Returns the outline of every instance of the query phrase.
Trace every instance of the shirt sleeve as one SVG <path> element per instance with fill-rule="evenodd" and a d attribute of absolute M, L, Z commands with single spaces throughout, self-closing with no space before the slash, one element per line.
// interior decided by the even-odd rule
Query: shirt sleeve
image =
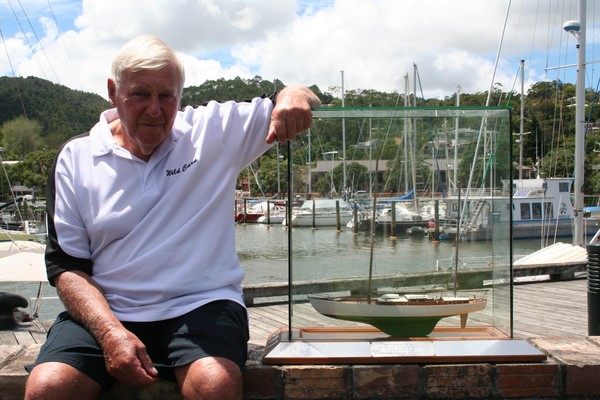
<path fill-rule="evenodd" d="M 74 192 L 66 188 L 73 187 L 67 184 L 68 180 L 64 174 L 57 173 L 57 165 L 64 162 L 64 145 L 59 151 L 55 159 L 50 172 L 47 187 L 46 197 L 47 207 L 47 233 L 48 237 L 47 241 L 45 257 L 48 279 L 50 284 L 54 286 L 54 278 L 61 273 L 70 270 L 78 270 L 92 276 L 92 263 L 90 259 L 85 257 L 79 257 L 68 254 L 60 245 L 55 224 L 57 220 L 64 220 L 66 213 L 74 213 L 67 205 L 71 203 L 64 198 L 65 194 L 70 192 L 69 197 L 75 198 Z M 57 185 L 59 188 L 60 198 L 57 198 Z M 81 233 L 85 236 L 85 231 Z"/>

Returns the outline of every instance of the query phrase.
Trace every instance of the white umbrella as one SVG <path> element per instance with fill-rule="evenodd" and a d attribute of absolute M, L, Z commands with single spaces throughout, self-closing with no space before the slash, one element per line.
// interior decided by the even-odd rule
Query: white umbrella
<path fill-rule="evenodd" d="M 0 282 L 47 282 L 47 277 L 44 257 L 44 253 L 34 252 L 25 250 L 23 251 L 14 253 L 0 258 Z"/>

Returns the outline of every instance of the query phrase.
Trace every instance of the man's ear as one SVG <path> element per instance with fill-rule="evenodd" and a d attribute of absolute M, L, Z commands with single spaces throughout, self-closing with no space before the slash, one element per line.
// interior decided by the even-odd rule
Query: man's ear
<path fill-rule="evenodd" d="M 116 84 L 113 79 L 109 78 L 107 82 L 107 84 L 108 94 L 111 105 L 115 106 L 116 104 Z"/>

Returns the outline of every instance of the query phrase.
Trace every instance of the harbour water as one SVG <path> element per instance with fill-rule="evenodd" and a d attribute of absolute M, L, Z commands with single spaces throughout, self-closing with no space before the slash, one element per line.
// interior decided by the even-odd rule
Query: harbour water
<path fill-rule="evenodd" d="M 292 268 L 294 280 L 310 280 L 346 277 L 367 276 L 370 253 L 370 237 L 368 233 L 362 232 L 357 235 L 347 228 L 338 233 L 334 227 L 321 227 L 315 231 L 309 228 L 293 228 L 291 235 L 292 239 Z M 239 258 L 246 271 L 246 284 L 288 281 L 288 229 L 276 224 L 270 227 L 260 224 L 239 224 L 237 228 L 237 242 Z M 453 262 L 457 249 L 456 243 L 449 241 L 433 242 L 424 237 L 398 236 L 395 241 L 384 235 L 376 235 L 374 245 L 374 274 L 385 275 L 406 273 L 429 272 L 448 268 Z M 500 260 L 509 260 L 509 241 L 501 242 L 472 241 L 458 243 L 458 263 L 487 265 L 491 257 Z M 541 240 L 514 240 L 513 251 L 515 257 L 529 254 L 541 248 Z"/>
<path fill-rule="evenodd" d="M 338 233 L 334 227 L 321 227 L 315 230 L 308 228 L 293 228 L 291 233 L 292 241 L 292 267 L 294 281 L 301 280 L 316 280 L 367 276 L 368 272 L 371 244 L 367 233 L 362 232 L 356 235 L 347 227 Z M 288 281 L 288 229 L 280 225 L 268 226 L 264 224 L 236 224 L 236 235 L 238 254 L 240 261 L 246 272 L 245 284 Z M 426 238 L 418 238 L 407 236 L 399 236 L 395 241 L 384 235 L 376 235 L 374 243 L 374 256 L 373 263 L 375 275 L 385 275 L 434 271 L 450 268 L 456 249 L 456 244 L 450 241 L 432 242 Z M 480 242 L 459 242 L 459 264 L 472 267 L 489 265 L 490 257 L 502 260 L 508 260 L 509 249 L 508 243 Z M 40 318 L 53 319 L 62 308 L 53 287 L 48 286 L 43 295 L 50 298 L 43 301 L 39 314 Z M 0 290 L 17 293 L 29 298 L 35 298 L 38 288 L 38 284 L 28 284 L 0 283 Z M 516 240 L 513 244 L 513 253 L 515 257 L 528 254 L 541 248 L 541 240 Z"/>

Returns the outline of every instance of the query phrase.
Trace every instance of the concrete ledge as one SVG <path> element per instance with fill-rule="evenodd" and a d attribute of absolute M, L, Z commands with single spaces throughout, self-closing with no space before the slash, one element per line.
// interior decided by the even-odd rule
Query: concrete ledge
<path fill-rule="evenodd" d="M 544 337 L 529 340 L 532 344 L 549 355 L 548 361 L 536 363 L 512 363 L 492 364 L 488 363 L 425 365 L 411 364 L 341 365 L 266 366 L 260 362 L 261 350 L 259 346 L 251 346 L 246 370 L 244 374 L 245 393 L 244 398 L 250 400 L 277 399 L 435 399 L 458 398 L 485 399 L 530 399 L 534 398 L 553 399 L 585 399 L 600 398 L 600 337 Z M 22 399 L 27 375 L 23 366 L 34 360 L 39 350 L 39 345 L 21 346 L 0 346 L 0 400 Z M 103 394 L 102 399 L 159 399 L 163 400 L 180 399 L 177 385 L 171 382 L 162 381 L 150 387 L 134 388 L 118 384 L 108 393 Z"/>

